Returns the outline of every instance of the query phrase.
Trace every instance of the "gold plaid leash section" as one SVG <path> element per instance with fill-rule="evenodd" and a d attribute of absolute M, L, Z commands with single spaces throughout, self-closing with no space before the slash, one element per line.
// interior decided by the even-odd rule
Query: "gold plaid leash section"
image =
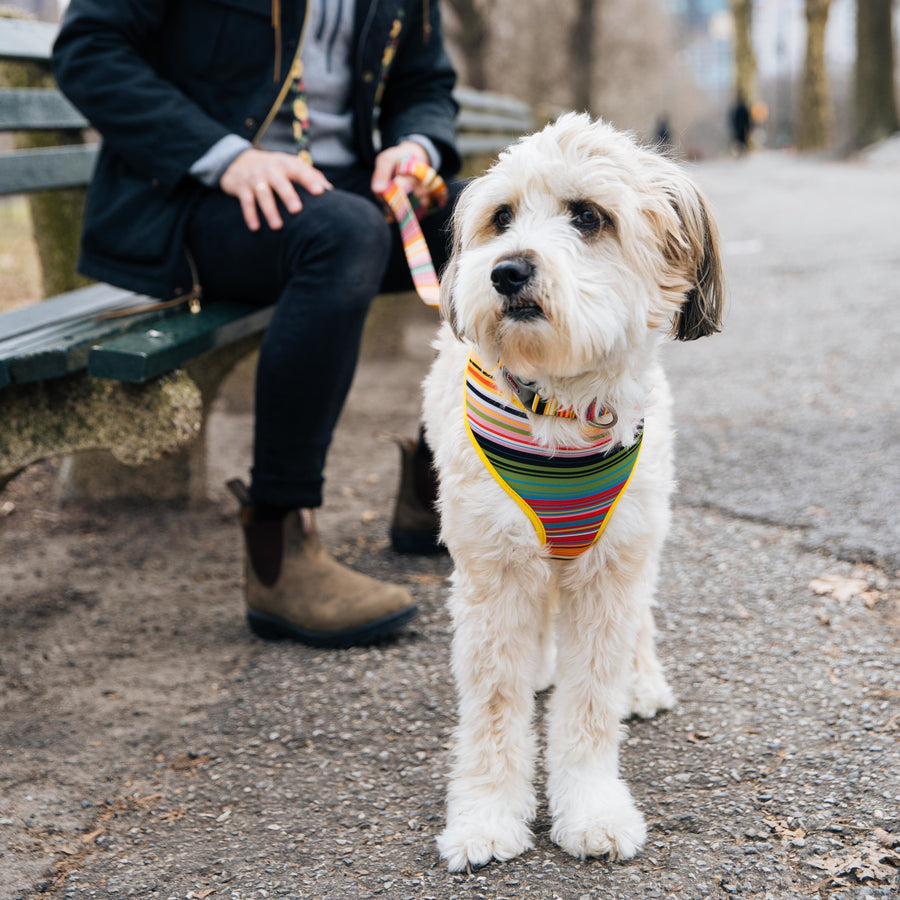
<path fill-rule="evenodd" d="M 441 207 L 447 202 L 448 190 L 442 178 L 434 169 L 411 157 L 403 157 L 396 165 L 392 182 L 382 195 L 390 208 L 400 228 L 401 240 L 415 287 L 422 300 L 427 304 L 436 308 L 439 304 L 439 288 L 437 276 L 419 221 L 426 211 L 414 196 L 410 197 L 402 190 L 396 180 L 398 176 L 410 175 L 421 181 L 429 190 L 431 200 Z"/>

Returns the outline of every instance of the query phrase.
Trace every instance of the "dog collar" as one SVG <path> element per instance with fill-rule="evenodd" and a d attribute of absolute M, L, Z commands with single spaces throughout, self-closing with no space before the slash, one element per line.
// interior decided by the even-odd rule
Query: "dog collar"
<path fill-rule="evenodd" d="M 542 544 L 548 547 L 551 558 L 570 559 L 581 554 L 599 538 L 630 479 L 638 459 L 643 433 L 643 422 L 637 423 L 635 441 L 628 447 L 614 443 L 609 429 L 601 430 L 587 446 L 546 448 L 534 439 L 527 412 L 518 401 L 510 402 L 498 386 L 491 372 L 470 353 L 465 376 L 465 426 L 470 441 L 490 474 L 530 519 Z"/>
<path fill-rule="evenodd" d="M 573 419 L 579 419 L 592 426 L 602 429 L 613 428 L 618 421 L 618 415 L 610 404 L 593 401 L 589 404 L 583 415 L 579 415 L 572 407 L 560 407 L 558 401 L 541 397 L 534 388 L 534 383 L 514 376 L 501 362 L 499 366 L 500 375 L 513 392 L 524 408 L 538 414 Z"/>

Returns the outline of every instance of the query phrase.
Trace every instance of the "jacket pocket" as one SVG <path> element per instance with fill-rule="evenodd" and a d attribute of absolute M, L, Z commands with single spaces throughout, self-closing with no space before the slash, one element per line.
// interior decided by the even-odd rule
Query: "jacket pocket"
<path fill-rule="evenodd" d="M 162 263 L 167 257 L 180 207 L 168 193 L 154 186 L 152 182 L 137 175 L 119 159 L 102 153 L 87 196 L 84 219 L 85 225 L 83 239 L 85 250 L 122 263 Z"/>

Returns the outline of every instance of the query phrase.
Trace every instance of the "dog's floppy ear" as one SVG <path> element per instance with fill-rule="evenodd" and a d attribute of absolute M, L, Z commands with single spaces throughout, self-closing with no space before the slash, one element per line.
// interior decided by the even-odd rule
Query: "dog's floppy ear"
<path fill-rule="evenodd" d="M 674 164 L 666 162 L 666 168 L 671 167 L 662 187 L 679 220 L 678 235 L 669 233 L 664 249 L 668 261 L 686 280 L 689 286 L 681 304 L 673 319 L 672 334 L 679 340 L 686 342 L 721 331 L 725 294 L 725 284 L 719 248 L 718 232 L 707 202 L 695 185 Z"/>
<path fill-rule="evenodd" d="M 721 331 L 725 294 L 725 283 L 720 254 L 718 232 L 705 198 L 691 184 L 692 202 L 687 207 L 675 205 L 683 226 L 693 254 L 693 284 L 673 323 L 673 329 L 676 339 L 684 341 L 692 340 Z"/>
<path fill-rule="evenodd" d="M 463 340 L 459 327 L 455 306 L 453 302 L 453 294 L 459 255 L 461 247 L 459 213 L 461 202 L 458 202 L 452 218 L 451 248 L 449 258 L 440 275 L 440 299 L 439 308 L 442 319 L 448 323 L 458 340 Z"/>

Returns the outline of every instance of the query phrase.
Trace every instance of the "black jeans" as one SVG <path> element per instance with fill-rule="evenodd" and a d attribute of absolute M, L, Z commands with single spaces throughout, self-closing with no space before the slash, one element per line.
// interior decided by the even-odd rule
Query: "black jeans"
<path fill-rule="evenodd" d="M 379 293 L 413 289 L 397 227 L 386 222 L 382 208 L 369 191 L 370 172 L 356 168 L 322 169 L 336 189 L 316 197 L 300 190 L 303 209 L 293 216 L 281 205 L 284 228 L 273 232 L 264 222 L 255 234 L 246 228 L 237 200 L 219 191 L 209 191 L 195 209 L 189 225 L 188 242 L 206 299 L 277 304 L 262 343 L 257 371 L 254 455 L 250 492 L 254 502 L 306 508 L 320 506 L 326 454 L 356 367 L 363 325 L 372 299 Z M 449 243 L 448 218 L 461 184 L 450 185 L 451 203 L 424 219 L 423 230 L 438 272 L 446 261 Z"/>

